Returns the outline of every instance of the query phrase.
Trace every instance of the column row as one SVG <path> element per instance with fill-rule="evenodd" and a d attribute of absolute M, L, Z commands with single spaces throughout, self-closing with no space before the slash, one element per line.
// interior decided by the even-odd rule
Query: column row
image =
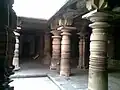
<path fill-rule="evenodd" d="M 71 39 L 72 31 L 76 30 L 76 28 L 74 27 L 66 26 L 64 27 L 60 27 L 56 30 L 51 31 L 52 35 L 53 33 L 52 40 L 53 38 L 52 43 L 52 56 L 50 68 L 52 70 L 56 70 L 56 68 L 58 72 L 59 70 L 60 76 L 70 76 L 71 72 L 71 64 L 70 66 L 71 60 Z M 88 68 L 88 58 L 86 58 L 86 49 L 88 49 L 87 46 L 88 42 L 87 44 L 87 39 L 89 39 L 85 37 L 85 38 L 80 36 L 79 43 L 79 59 L 78 68 L 86 68 L 84 69 Z"/>

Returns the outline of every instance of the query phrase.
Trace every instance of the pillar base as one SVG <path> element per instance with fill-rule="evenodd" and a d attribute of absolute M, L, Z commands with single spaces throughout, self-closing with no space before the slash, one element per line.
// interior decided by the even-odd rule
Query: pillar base
<path fill-rule="evenodd" d="M 60 71 L 60 76 L 64 76 L 68 77 L 72 74 L 69 72 L 68 72 Z"/>
<path fill-rule="evenodd" d="M 51 64 L 50 69 L 51 70 L 57 70 L 57 66 L 53 64 Z"/>
<path fill-rule="evenodd" d="M 89 70 L 89 78 L 88 89 L 91 90 L 97 90 L 95 89 L 100 90 L 108 90 L 108 76 L 107 71 L 97 71 Z M 93 84 L 93 82 L 94 82 L 94 83 Z M 98 83 L 99 83 L 99 84 L 98 85 Z"/>
<path fill-rule="evenodd" d="M 20 67 L 16 67 L 15 66 L 14 71 L 16 71 L 20 70 Z"/>

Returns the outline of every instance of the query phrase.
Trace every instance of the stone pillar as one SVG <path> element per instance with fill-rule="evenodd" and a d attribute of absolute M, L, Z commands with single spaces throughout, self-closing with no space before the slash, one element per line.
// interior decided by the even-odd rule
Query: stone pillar
<path fill-rule="evenodd" d="M 83 67 L 85 70 L 86 66 L 86 57 L 85 59 L 86 55 L 86 51 L 85 53 L 86 45 L 86 39 L 84 35 L 83 37 Z"/>
<path fill-rule="evenodd" d="M 56 70 L 58 67 L 59 69 L 59 65 L 58 65 L 60 61 L 60 58 L 61 54 L 60 56 L 61 50 L 60 51 L 61 47 L 61 40 L 60 31 L 54 30 L 50 32 L 55 36 L 52 36 L 52 40 L 53 38 L 52 43 L 52 58 L 50 68 L 52 70 Z"/>
<path fill-rule="evenodd" d="M 79 59 L 78 64 L 78 68 L 82 68 L 83 66 L 82 67 L 83 57 L 83 37 L 79 37 Z"/>
<path fill-rule="evenodd" d="M 71 42 L 70 38 L 71 34 L 71 31 L 77 29 L 74 27 L 69 27 L 65 26 L 67 27 L 61 27 L 61 30 L 62 34 L 61 32 L 62 37 L 61 46 L 61 57 L 60 70 L 60 76 L 70 76 L 71 72 L 70 61 L 71 63 Z"/>
<path fill-rule="evenodd" d="M 86 52 L 87 52 L 87 43 L 88 45 L 87 38 L 84 36 L 80 36 L 79 39 L 80 37 L 79 42 L 79 55 L 78 68 L 79 68 L 83 69 L 81 68 L 85 69 L 88 68 L 88 57 L 87 59 L 88 56 Z M 79 33 L 78 32 L 78 34 L 79 34 Z"/>
<path fill-rule="evenodd" d="M 108 20 L 111 20 L 112 16 L 107 13 L 97 11 L 95 12 L 94 10 L 94 13 L 86 14 L 87 15 L 83 16 L 84 19 L 84 17 L 90 19 L 91 23 L 92 21 L 93 23 L 89 25 L 92 29 L 92 33 L 90 39 L 91 40 L 90 47 L 90 60 L 89 65 L 90 63 L 89 68 L 89 74 L 88 89 L 91 90 L 108 90 L 108 81 L 107 64 L 107 30 L 108 30 L 110 26 L 108 22 Z"/>
<path fill-rule="evenodd" d="M 15 46 L 14 54 L 13 61 L 13 65 L 15 66 L 14 70 L 19 70 L 20 69 L 19 60 L 19 38 L 20 34 L 18 32 L 14 32 L 16 41 Z"/>
<path fill-rule="evenodd" d="M 88 36 L 83 36 L 83 69 L 87 69 L 89 66 L 88 62 L 89 63 L 88 48 L 88 44 L 89 44 L 88 40 Z"/>
<path fill-rule="evenodd" d="M 89 36 L 86 36 L 85 39 L 85 57 L 84 55 L 85 60 L 85 64 L 84 69 L 88 69 L 89 67 L 89 42 L 90 44 L 89 40 Z"/>

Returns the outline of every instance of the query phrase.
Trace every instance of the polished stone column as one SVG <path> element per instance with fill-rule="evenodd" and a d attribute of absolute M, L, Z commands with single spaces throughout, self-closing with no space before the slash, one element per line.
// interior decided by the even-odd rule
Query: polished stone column
<path fill-rule="evenodd" d="M 67 27 L 61 27 L 61 30 L 62 34 L 61 32 L 62 37 L 61 46 L 61 57 L 60 70 L 60 76 L 70 76 L 71 72 L 70 62 L 71 60 L 71 42 L 70 38 L 71 34 L 71 30 L 72 31 L 77 29 L 74 27 L 69 27 L 65 26 Z"/>
<path fill-rule="evenodd" d="M 52 36 L 52 40 L 53 38 L 52 43 L 52 56 L 50 68 L 52 70 L 56 70 L 59 66 L 58 65 L 60 61 L 60 58 L 61 54 L 60 56 L 61 49 L 60 51 L 61 47 L 61 40 L 60 31 L 54 30 L 50 32 L 55 36 Z"/>
<path fill-rule="evenodd" d="M 19 60 L 19 38 L 20 34 L 18 32 L 14 32 L 16 41 L 15 46 L 14 54 L 13 61 L 13 65 L 15 66 L 14 70 L 19 70 L 20 69 Z"/>
<path fill-rule="evenodd" d="M 108 21 L 112 19 L 111 15 L 107 13 L 101 12 L 95 11 L 97 12 L 95 12 L 91 14 L 91 13 L 84 16 L 83 15 L 83 19 L 84 17 L 90 19 L 91 23 L 92 21 L 93 23 L 89 25 L 92 29 L 92 33 L 90 39 L 91 40 L 90 47 L 90 60 L 89 65 L 90 63 L 89 68 L 89 74 L 88 89 L 91 90 L 108 90 L 108 81 L 107 64 L 107 40 L 108 42 L 107 37 L 107 30 L 108 30 L 110 26 L 108 22 Z"/>

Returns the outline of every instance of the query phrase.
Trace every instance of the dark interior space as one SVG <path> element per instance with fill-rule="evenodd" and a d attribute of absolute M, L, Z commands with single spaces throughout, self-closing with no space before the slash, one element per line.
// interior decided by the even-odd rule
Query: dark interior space
<path fill-rule="evenodd" d="M 23 43 L 22 56 L 24 58 L 29 58 L 30 56 L 30 42 L 25 42 Z"/>

